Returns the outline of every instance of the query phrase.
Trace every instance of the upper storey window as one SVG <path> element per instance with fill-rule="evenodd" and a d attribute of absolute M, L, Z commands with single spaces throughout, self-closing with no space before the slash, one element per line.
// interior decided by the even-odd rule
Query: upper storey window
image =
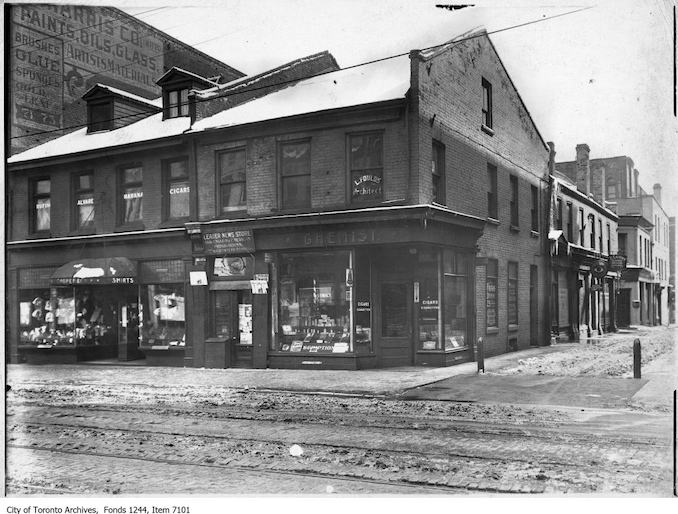
<path fill-rule="evenodd" d="M 189 115 L 188 95 L 188 91 L 187 87 L 182 89 L 179 89 L 168 91 L 167 96 L 168 97 L 167 118 L 175 118 Z"/>
<path fill-rule="evenodd" d="M 492 86 L 490 82 L 483 78 L 481 83 L 482 85 L 482 125 L 488 129 L 492 129 L 493 124 L 492 107 Z"/>
<path fill-rule="evenodd" d="M 383 141 L 381 133 L 351 135 L 349 145 L 351 192 L 351 202 L 359 202 L 381 200 L 383 196 Z"/>
<path fill-rule="evenodd" d="M 120 177 L 121 185 L 120 209 L 121 213 L 120 224 L 125 224 L 142 221 L 143 213 L 143 170 L 141 166 L 131 166 L 122 169 Z"/>
<path fill-rule="evenodd" d="M 106 130 L 110 130 L 112 127 L 113 118 L 112 111 L 112 101 L 90 104 L 88 107 L 88 133 Z"/>
<path fill-rule="evenodd" d="M 432 195 L 433 201 L 444 206 L 446 202 L 445 175 L 445 146 L 441 143 L 434 140 L 432 144 Z"/>
<path fill-rule="evenodd" d="M 282 188 L 282 206 L 286 209 L 306 208 L 311 206 L 311 175 L 310 142 L 306 141 L 302 142 L 293 142 L 281 144 L 280 149 L 281 182 Z"/>
<path fill-rule="evenodd" d="M 95 208 L 93 182 L 93 173 L 89 172 L 81 173 L 74 176 L 73 185 L 75 203 L 73 216 L 75 228 L 77 230 L 87 229 L 93 227 L 94 223 Z"/>
<path fill-rule="evenodd" d="M 32 207 L 31 212 L 32 215 L 31 226 L 33 232 L 40 232 L 49 231 L 51 227 L 51 182 L 49 178 L 39 179 L 33 181 L 31 187 L 31 203 Z"/>
<path fill-rule="evenodd" d="M 247 201 L 246 190 L 246 154 L 245 149 L 237 149 L 239 150 L 228 151 L 218 154 L 219 176 L 219 190 L 220 212 L 223 214 L 234 211 L 245 210 Z"/>

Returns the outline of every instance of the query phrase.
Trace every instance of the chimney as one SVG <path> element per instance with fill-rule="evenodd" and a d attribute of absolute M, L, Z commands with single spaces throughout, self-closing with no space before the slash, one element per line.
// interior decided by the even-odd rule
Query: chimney
<path fill-rule="evenodd" d="M 657 202 L 661 205 L 661 194 L 662 188 L 661 184 L 657 183 L 655 183 L 653 187 L 653 195 Z"/>
<path fill-rule="evenodd" d="M 590 186 L 590 170 L 589 159 L 590 149 L 587 144 L 578 144 L 576 147 L 576 181 L 577 189 L 582 192 L 587 196 L 591 193 Z"/>
<path fill-rule="evenodd" d="M 553 175 L 555 171 L 555 157 L 556 153 L 555 148 L 555 144 L 552 142 L 547 142 L 549 149 L 548 174 Z"/>

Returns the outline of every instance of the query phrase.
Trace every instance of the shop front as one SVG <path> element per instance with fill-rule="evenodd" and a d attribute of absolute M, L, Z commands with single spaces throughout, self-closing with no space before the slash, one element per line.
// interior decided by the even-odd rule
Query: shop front
<path fill-rule="evenodd" d="M 305 216 L 281 216 L 270 219 L 190 224 L 187 228 L 195 243 L 191 287 L 195 305 L 204 304 L 206 315 L 196 314 L 193 336 L 194 366 L 221 367 L 243 366 L 285 368 L 353 369 L 418 365 L 441 366 L 472 360 L 474 296 L 473 292 L 475 247 L 484 223 L 480 220 L 441 209 L 413 208 L 374 209 L 370 218 L 365 212 Z"/>

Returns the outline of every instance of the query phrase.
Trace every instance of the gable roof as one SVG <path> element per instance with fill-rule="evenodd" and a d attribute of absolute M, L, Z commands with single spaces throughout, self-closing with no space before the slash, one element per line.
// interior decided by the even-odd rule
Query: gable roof
<path fill-rule="evenodd" d="M 211 88 L 218 85 L 217 83 L 211 80 L 191 72 L 175 66 L 173 66 L 159 78 L 156 80 L 156 84 L 162 86 L 164 83 L 169 82 L 176 76 L 182 77 L 189 78 L 196 81 L 201 83 L 207 88 Z"/>
<path fill-rule="evenodd" d="M 152 107 L 152 110 L 148 113 L 156 112 L 162 105 L 162 99 L 159 98 L 151 100 L 102 83 L 96 83 L 82 95 L 82 99 L 87 100 L 100 92 L 119 97 L 129 101 L 141 104 L 145 107 Z"/>

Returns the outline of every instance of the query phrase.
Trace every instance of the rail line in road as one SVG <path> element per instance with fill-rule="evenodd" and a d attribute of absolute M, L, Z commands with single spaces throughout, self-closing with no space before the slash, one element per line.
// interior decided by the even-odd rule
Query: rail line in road
<path fill-rule="evenodd" d="M 491 492 L 622 492 L 634 487 L 653 493 L 659 483 L 667 482 L 669 447 L 656 441 L 632 440 L 628 438 L 606 437 L 592 441 L 584 435 L 530 427 L 493 426 L 487 423 L 455 422 L 421 416 L 405 420 L 383 419 L 384 428 L 379 426 L 380 417 L 374 413 L 368 422 L 340 425 L 329 420 L 320 424 L 302 420 L 291 420 L 286 412 L 228 412 L 219 417 L 206 417 L 204 412 L 177 411 L 148 412 L 111 406 L 98 409 L 75 406 L 43 407 L 13 404 L 7 418 L 9 476 L 14 480 L 11 463 L 17 452 L 48 452 L 78 456 L 85 460 L 97 458 L 116 459 L 171 467 L 180 466 L 199 467 L 205 473 L 248 473 L 255 485 L 267 482 L 303 484 L 307 480 L 340 480 L 348 490 L 404 487 L 403 492 L 427 491 L 457 493 L 469 490 Z M 289 455 L 289 445 L 298 441 L 306 451 L 296 459 Z M 40 469 L 39 473 L 50 475 L 50 469 Z M 39 459 L 42 466 L 49 466 L 47 461 Z"/>

